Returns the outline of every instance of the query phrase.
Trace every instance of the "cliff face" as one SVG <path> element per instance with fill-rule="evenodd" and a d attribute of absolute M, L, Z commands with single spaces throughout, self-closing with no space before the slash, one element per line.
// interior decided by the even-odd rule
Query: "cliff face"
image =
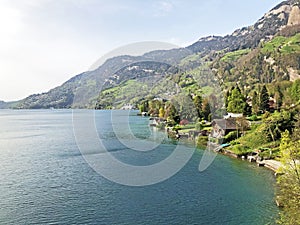
<path fill-rule="evenodd" d="M 298 5 L 294 6 L 293 6 L 290 13 L 288 21 L 288 24 L 286 25 L 290 26 L 295 25 L 299 25 L 300 23 L 300 9 Z"/>
<path fill-rule="evenodd" d="M 283 29 L 288 26 L 300 25 L 300 11 L 299 6 L 300 4 L 298 0 L 289 0 L 281 3 L 272 9 L 268 12 L 252 26 L 244 27 L 235 31 L 230 35 L 223 37 L 216 37 L 214 36 L 200 39 L 189 47 L 192 51 L 197 52 L 216 50 L 216 51 L 228 48 L 229 51 L 246 48 L 250 48 L 257 47 L 261 41 L 266 40 L 270 40 Z"/>

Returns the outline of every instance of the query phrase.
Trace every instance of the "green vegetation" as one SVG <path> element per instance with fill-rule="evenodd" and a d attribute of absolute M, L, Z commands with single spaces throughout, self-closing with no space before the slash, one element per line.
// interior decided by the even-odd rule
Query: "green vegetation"
<path fill-rule="evenodd" d="M 181 61 L 179 64 L 180 67 L 187 66 L 191 66 L 192 63 L 197 63 L 198 66 L 198 64 L 201 60 L 201 55 L 197 54 L 193 54 L 191 55 L 186 57 L 182 60 Z"/>
<path fill-rule="evenodd" d="M 298 52 L 300 51 L 300 34 L 296 34 L 295 36 L 289 37 L 278 36 L 271 40 L 271 41 L 264 44 L 262 49 L 262 53 L 266 54 L 270 53 L 274 54 L 278 53 L 289 54 L 293 53 Z"/>
<path fill-rule="evenodd" d="M 227 53 L 222 56 L 216 58 L 209 65 L 219 79 L 223 81 L 224 88 L 228 90 L 238 82 L 242 92 L 246 95 L 249 95 L 257 85 L 267 84 L 277 82 L 287 81 L 291 79 L 295 79 L 294 75 L 289 72 L 292 68 L 296 73 L 300 71 L 300 33 L 289 37 L 278 36 L 267 42 L 263 42 L 256 48 L 249 50 L 241 50 Z"/>
<path fill-rule="evenodd" d="M 300 207 L 300 146 L 299 126 L 294 131 L 292 136 L 287 130 L 283 133 L 280 145 L 281 157 L 281 161 L 284 166 L 280 170 L 281 174 L 277 180 L 278 188 L 279 186 L 277 199 L 279 204 L 284 207 L 280 213 L 280 217 L 279 224 L 292 225 L 300 225 L 300 213 L 299 215 Z"/>
<path fill-rule="evenodd" d="M 107 89 L 101 92 L 101 93 L 98 98 L 97 102 L 96 109 L 105 109 L 120 108 L 126 103 L 130 104 L 134 104 L 137 99 L 137 92 L 146 95 L 148 92 L 148 88 L 147 84 L 142 83 L 135 80 L 128 80 L 120 85 L 112 88 Z"/>
<path fill-rule="evenodd" d="M 248 49 L 240 49 L 242 50 L 238 50 L 233 52 L 229 52 L 224 55 L 220 60 L 220 61 L 227 62 L 237 61 L 239 59 L 244 55 L 246 55 L 252 50 Z"/>
<path fill-rule="evenodd" d="M 246 27 L 233 36 L 205 38 L 187 48 L 191 53 L 183 53 L 182 49 L 149 53 L 138 58 L 143 62 L 136 62 L 136 57 L 122 56 L 107 60 L 103 65 L 96 70 L 81 74 L 69 80 L 61 86 L 44 93 L 31 96 L 10 106 L 18 108 L 64 108 L 79 107 L 84 108 L 93 107 L 96 103 L 96 109 L 118 109 L 128 104 L 138 108 L 142 112 L 146 112 L 155 117 L 159 117 L 162 122 L 158 128 L 173 127 L 175 131 L 185 132 L 194 131 L 206 133 L 212 130 L 210 123 L 215 117 L 223 118 L 225 108 L 230 113 L 242 113 L 246 116 L 235 120 L 236 129 L 231 128 L 222 139 L 230 145 L 227 149 L 241 157 L 256 152 L 261 159 L 272 159 L 281 160 L 284 166 L 280 169 L 283 174 L 278 178 L 278 190 L 279 201 L 284 207 L 281 213 L 280 224 L 299 224 L 300 202 L 299 198 L 300 188 L 299 174 L 300 146 L 299 138 L 300 70 L 300 26 L 283 26 L 283 21 L 276 15 L 270 15 L 262 28 L 256 29 L 259 25 L 255 24 L 249 33 Z M 207 136 L 200 135 L 197 139 L 197 146 L 205 147 L 208 140 Z M 73 102 L 76 95 L 81 97 L 77 100 L 77 106 Z M 220 84 L 223 89 L 215 93 Z M 6 107 L 6 103 L 0 102 L 0 106 Z M 225 94 L 225 105 L 221 100 Z M 155 63 L 163 60 L 168 63 Z M 215 142 L 221 140 L 216 137 Z M 270 40 L 271 35 L 276 36 Z"/>
<path fill-rule="evenodd" d="M 286 130 L 290 130 L 291 132 L 292 125 L 294 118 L 294 113 L 287 111 L 283 111 L 279 112 L 275 112 L 274 114 L 266 113 L 263 116 L 262 122 L 259 124 L 253 124 L 250 130 L 246 132 L 243 136 L 233 141 L 231 141 L 231 145 L 230 149 L 234 152 L 239 155 L 249 152 L 249 153 L 254 152 L 262 152 L 261 157 L 266 155 L 262 153 L 267 149 L 273 149 L 272 154 L 268 155 L 269 156 L 265 158 L 275 158 L 279 155 L 277 150 L 279 146 L 279 142 L 281 138 L 281 133 Z"/>
<path fill-rule="evenodd" d="M 292 100 L 295 102 L 298 102 L 300 99 L 300 80 L 296 80 L 293 84 L 290 91 Z"/>
<path fill-rule="evenodd" d="M 246 110 L 246 100 L 244 96 L 242 94 L 239 88 L 240 87 L 235 87 L 232 91 L 228 93 L 227 104 L 227 111 L 233 113 L 244 113 Z"/>
<path fill-rule="evenodd" d="M 202 149 L 206 149 L 208 140 L 208 136 L 200 136 L 197 138 L 197 142 L 196 144 L 198 148 Z"/>
<path fill-rule="evenodd" d="M 261 117 L 254 114 L 247 118 L 252 120 L 251 129 L 244 133 L 243 137 L 235 138 L 239 135 L 237 131 L 230 132 L 223 139 L 231 144 L 227 149 L 239 156 L 247 155 L 256 152 L 261 159 L 275 159 L 281 161 L 282 165 L 278 172 L 281 174 L 277 180 L 278 187 L 277 196 L 277 201 L 282 207 L 280 214 L 279 224 L 284 224 L 295 225 L 300 224 L 300 163 L 300 118 L 299 97 L 299 79 L 291 84 L 276 84 L 271 91 L 275 99 L 279 98 L 280 105 L 274 105 L 275 111 L 270 113 L 270 104 Z M 263 96 L 269 96 L 267 88 L 262 87 L 259 95 L 254 93 L 253 97 L 258 99 L 255 104 L 259 104 L 259 109 L 264 109 L 262 102 Z M 291 104 L 296 107 L 286 107 Z M 283 97 L 283 91 L 286 95 Z"/>

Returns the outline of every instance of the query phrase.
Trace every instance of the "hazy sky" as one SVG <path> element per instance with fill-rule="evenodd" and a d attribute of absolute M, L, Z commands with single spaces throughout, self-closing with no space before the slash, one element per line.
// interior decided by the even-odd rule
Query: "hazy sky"
<path fill-rule="evenodd" d="M 223 35 L 228 34 L 241 27 L 253 24 L 269 10 L 282 1 L 278 0 L 147 0 L 0 0 L 0 100 L 18 100 L 31 94 L 44 92 L 61 84 L 73 76 L 87 70 L 95 61 L 106 53 L 118 47 L 136 42 L 147 41 L 160 41 L 172 43 L 181 46 L 186 46 L 207 35 Z"/>

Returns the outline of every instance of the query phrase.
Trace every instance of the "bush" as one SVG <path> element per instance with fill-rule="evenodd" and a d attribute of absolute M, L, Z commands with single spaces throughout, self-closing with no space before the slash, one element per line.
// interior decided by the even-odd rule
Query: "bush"
<path fill-rule="evenodd" d="M 208 116 L 208 121 L 211 122 L 212 120 L 212 116 L 211 112 Z"/>
<path fill-rule="evenodd" d="M 197 147 L 203 149 L 205 149 L 207 145 L 208 139 L 208 137 L 206 136 L 199 136 L 197 139 Z"/>
<path fill-rule="evenodd" d="M 252 151 L 248 146 L 242 145 L 235 145 L 234 147 L 233 145 L 232 151 L 239 156 L 245 155 L 250 152 L 252 152 Z"/>
<path fill-rule="evenodd" d="M 195 128 L 197 131 L 201 131 L 203 128 L 203 127 L 202 123 L 198 122 L 195 127 Z"/>
<path fill-rule="evenodd" d="M 238 131 L 232 131 L 228 133 L 224 138 L 224 142 L 227 143 L 232 141 L 236 139 L 238 139 L 236 138 L 240 135 L 238 135 Z"/>
<path fill-rule="evenodd" d="M 253 115 L 249 117 L 248 120 L 253 121 L 258 121 L 260 119 L 255 115 Z"/>
<path fill-rule="evenodd" d="M 233 141 L 232 142 L 231 140 L 230 145 L 234 146 L 235 145 L 239 145 L 241 143 L 239 141 L 235 140 Z"/>

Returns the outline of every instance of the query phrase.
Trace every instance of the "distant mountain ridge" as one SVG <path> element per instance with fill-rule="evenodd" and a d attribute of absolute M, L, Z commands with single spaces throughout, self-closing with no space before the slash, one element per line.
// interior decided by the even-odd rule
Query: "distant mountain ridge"
<path fill-rule="evenodd" d="M 160 62 L 156 64 L 158 70 L 165 64 L 170 66 L 165 67 L 165 71 L 160 71 L 162 76 L 167 73 L 172 69 L 172 65 L 178 65 L 184 59 L 196 53 L 200 58 L 210 55 L 215 59 L 213 54 L 220 51 L 227 52 L 231 52 L 242 49 L 255 49 L 264 41 L 272 40 L 275 35 L 281 32 L 299 32 L 300 18 L 299 0 L 290 0 L 284 1 L 272 9 L 267 13 L 253 25 L 236 30 L 230 35 L 222 36 L 212 36 L 201 38 L 193 44 L 185 48 L 150 52 L 140 56 L 120 56 L 109 59 L 102 65 L 93 71 L 88 71 L 71 78 L 60 86 L 53 89 L 46 93 L 32 95 L 18 102 L 14 107 L 17 108 L 75 108 L 92 108 L 96 103 L 100 90 L 112 87 L 130 79 L 134 79 L 135 75 L 126 69 L 134 64 L 144 62 L 144 64 L 139 64 L 139 70 L 131 70 L 136 74 L 142 73 L 145 76 L 151 76 L 155 73 L 144 73 L 152 62 Z M 117 72 L 123 70 L 127 73 L 123 73 Z M 155 67 L 151 69 L 155 72 Z M 1 104 L 6 106 L 8 104 Z"/>
<path fill-rule="evenodd" d="M 3 101 L 0 101 L 0 109 L 3 108 L 7 108 L 7 103 Z"/>
<path fill-rule="evenodd" d="M 196 42 L 187 48 L 195 52 L 202 52 L 206 53 L 213 50 L 218 51 L 222 49 L 227 49 L 230 51 L 246 48 L 252 48 L 257 47 L 261 40 L 269 40 L 283 28 L 288 25 L 295 25 L 300 23 L 300 21 L 297 15 L 297 9 L 299 9 L 299 0 L 289 0 L 281 3 L 272 9 L 267 13 L 252 26 L 244 27 L 235 31 L 230 35 L 223 36 L 212 36 L 201 38 Z M 289 16 L 292 12 L 292 18 Z"/>

